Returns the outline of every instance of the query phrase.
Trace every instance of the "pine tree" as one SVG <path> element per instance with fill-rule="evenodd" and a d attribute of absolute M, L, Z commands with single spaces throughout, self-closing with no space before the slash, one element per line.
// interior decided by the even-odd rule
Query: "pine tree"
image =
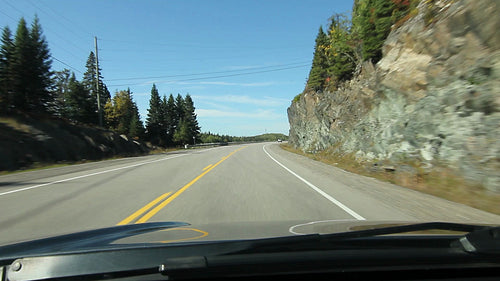
<path fill-rule="evenodd" d="M 112 99 L 108 101 L 104 107 L 106 114 L 106 121 L 110 128 L 120 134 L 127 135 L 134 138 L 142 137 L 144 129 L 139 114 L 137 105 L 134 101 L 130 89 L 129 89 L 116 92 Z"/>
<path fill-rule="evenodd" d="M 53 83 L 54 86 L 52 91 L 52 95 L 54 99 L 52 103 L 51 102 L 51 107 L 50 111 L 56 116 L 67 118 L 66 113 L 67 109 L 65 106 L 65 102 L 68 96 L 69 92 L 69 81 L 72 75 L 69 69 L 63 69 L 62 71 L 58 71 L 54 72 Z"/>
<path fill-rule="evenodd" d="M 176 122 L 175 125 L 175 130 L 173 136 L 173 140 L 176 145 L 184 144 L 184 138 L 179 135 L 181 129 L 183 130 L 182 135 L 185 135 L 185 133 L 187 129 L 186 125 L 185 128 L 181 128 L 181 127 L 181 124 L 185 125 L 184 118 L 185 113 L 185 109 L 184 98 L 179 94 L 178 94 L 175 99 L 175 111 L 174 109 Z"/>
<path fill-rule="evenodd" d="M 12 60 L 14 49 L 14 43 L 12 38 L 12 34 L 8 26 L 3 29 L 0 50 L 0 113 L 4 113 L 9 110 L 10 105 L 11 106 L 13 98 L 13 83 L 11 69 Z"/>
<path fill-rule="evenodd" d="M 91 123 L 96 124 L 98 123 L 98 107 L 97 102 L 96 65 L 96 58 L 94 53 L 90 51 L 86 64 L 86 71 L 83 76 L 82 83 L 93 98 L 93 110 L 95 113 L 95 120 L 92 120 Z M 98 73 L 99 81 L 99 95 L 101 107 L 103 107 L 106 103 L 111 97 L 110 93 L 106 86 L 103 82 L 103 78 L 101 74 L 102 69 L 99 67 Z"/>
<path fill-rule="evenodd" d="M 187 121 L 183 119 L 181 119 L 175 132 L 173 138 L 174 142 L 178 144 L 183 145 L 190 143 L 191 139 L 191 137 L 189 131 L 189 126 Z"/>
<path fill-rule="evenodd" d="M 154 83 L 151 90 L 151 97 L 149 103 L 148 116 L 147 114 L 146 122 L 147 138 L 154 144 L 159 145 L 162 141 L 161 136 L 162 122 L 163 118 L 162 113 L 162 102 L 158 91 Z"/>
<path fill-rule="evenodd" d="M 32 24 L 29 37 L 31 50 L 30 54 L 31 62 L 30 67 L 32 71 L 30 75 L 31 80 L 29 81 L 30 89 L 28 95 L 29 99 L 28 102 L 31 111 L 47 111 L 49 104 L 53 99 L 50 89 L 52 85 L 52 78 L 50 52 L 45 37 L 42 33 L 42 29 L 38 18 L 36 15 Z"/>
<path fill-rule="evenodd" d="M 328 61 L 326 51 L 329 45 L 327 36 L 323 30 L 320 26 L 318 34 L 315 41 L 315 50 L 312 65 L 309 76 L 306 88 L 316 91 L 321 90 L 324 88 L 327 78 Z"/>
<path fill-rule="evenodd" d="M 164 116 L 166 124 L 166 145 L 171 147 L 174 143 L 173 138 L 175 131 L 176 128 L 179 121 L 177 117 L 175 100 L 172 94 L 170 94 L 165 106 L 165 116 Z"/>
<path fill-rule="evenodd" d="M 11 71 L 12 79 L 12 86 L 13 94 L 11 102 L 12 107 L 22 111 L 26 111 L 29 109 L 28 100 L 30 87 L 28 85 L 31 75 L 32 68 L 30 67 L 31 63 L 31 47 L 29 35 L 29 31 L 26 25 L 24 18 L 21 18 L 18 24 L 14 41 L 14 47 L 12 57 L 12 61 L 10 64 L 12 72 Z"/>
<path fill-rule="evenodd" d="M 410 5 L 416 5 L 417 1 L 374 0 L 356 0 L 354 3 L 352 16 L 353 30 L 362 43 L 361 48 L 362 56 L 363 60 L 367 60 L 371 59 L 374 64 L 382 58 L 382 52 L 381 50 L 384 42 L 391 30 L 391 26 L 408 13 Z"/>
<path fill-rule="evenodd" d="M 352 78 L 355 69 L 358 62 L 354 53 L 355 45 L 354 47 L 350 31 L 350 23 L 346 16 L 341 14 L 335 14 L 331 19 L 331 23 L 328 30 L 329 47 L 327 48 L 328 66 L 328 74 L 334 87 L 337 88 L 339 82 L 348 80 Z"/>
<path fill-rule="evenodd" d="M 193 101 L 190 95 L 188 94 L 187 94 L 184 100 L 184 120 L 186 121 L 188 129 L 188 133 L 191 140 L 199 142 L 200 134 L 200 128 L 198 123 L 194 105 Z"/>
<path fill-rule="evenodd" d="M 93 107 L 93 101 L 92 101 L 89 93 L 83 84 L 77 80 L 74 73 L 73 73 L 69 80 L 68 85 L 68 92 L 65 99 L 65 115 L 68 119 L 79 122 L 84 123 L 88 123 L 95 119 L 95 113 L 92 111 Z"/>

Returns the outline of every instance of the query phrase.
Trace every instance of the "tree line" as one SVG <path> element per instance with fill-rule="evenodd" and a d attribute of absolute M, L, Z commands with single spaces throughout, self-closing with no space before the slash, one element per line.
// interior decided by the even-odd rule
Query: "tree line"
<path fill-rule="evenodd" d="M 76 77 L 75 73 L 67 69 L 60 71 L 51 71 L 52 59 L 39 19 L 36 15 L 29 28 L 23 17 L 19 20 L 15 36 L 8 26 L 3 27 L 0 50 L 0 115 L 6 116 L 19 114 L 48 115 L 67 120 L 74 123 L 93 125 L 98 125 L 102 122 L 104 127 L 136 139 L 148 140 L 155 145 L 166 146 L 180 145 L 200 141 L 200 128 L 196 119 L 195 109 L 193 101 L 188 94 L 184 99 L 179 93 L 175 99 L 171 94 L 168 99 L 164 95 L 162 100 L 155 85 L 151 91 L 151 100 L 145 127 L 141 119 L 137 105 L 130 90 L 117 90 L 112 97 L 103 80 L 101 68 L 96 69 L 97 59 L 94 53 L 90 52 L 85 66 L 86 70 L 80 82 Z"/>
<path fill-rule="evenodd" d="M 253 136 L 237 136 L 223 135 L 215 133 L 211 133 L 210 131 L 205 133 L 201 133 L 200 136 L 201 142 L 206 143 L 216 143 L 239 142 L 255 142 L 276 141 L 279 139 L 284 140 L 288 140 L 288 136 L 278 133 L 269 133 Z"/>
<path fill-rule="evenodd" d="M 184 99 L 179 93 L 175 99 L 171 93 L 168 98 L 164 94 L 162 99 L 155 84 L 152 85 L 151 94 L 146 122 L 147 139 L 153 144 L 166 147 L 177 145 L 194 144 L 200 141 L 200 128 L 198 124 L 194 103 L 190 95 L 187 93 Z"/>
<path fill-rule="evenodd" d="M 351 79 L 360 68 L 362 63 L 369 60 L 374 64 L 382 58 L 382 46 L 390 31 L 393 24 L 404 19 L 410 12 L 415 10 L 420 0 L 355 0 L 350 18 L 344 14 L 335 14 L 330 19 L 330 23 L 326 32 L 320 26 L 315 42 L 315 46 L 312 64 L 304 91 L 320 91 L 326 89 L 337 89 L 340 83 Z"/>

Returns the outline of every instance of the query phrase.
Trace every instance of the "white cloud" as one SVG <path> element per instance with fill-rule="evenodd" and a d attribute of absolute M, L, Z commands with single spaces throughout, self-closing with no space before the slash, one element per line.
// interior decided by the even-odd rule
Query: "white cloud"
<path fill-rule="evenodd" d="M 234 86 L 253 87 L 259 87 L 270 86 L 274 84 L 273 82 L 264 82 L 244 83 L 238 83 L 219 81 L 209 81 L 205 82 L 199 82 L 199 84 L 206 85 L 213 85 L 230 86 Z"/>
<path fill-rule="evenodd" d="M 287 106 L 291 102 L 287 99 L 269 97 L 255 98 L 243 95 L 242 96 L 238 95 L 209 96 L 194 95 L 193 99 L 201 101 L 208 101 L 220 103 L 233 103 L 254 105 L 261 106 L 271 107 L 282 106 Z"/>
<path fill-rule="evenodd" d="M 220 117 L 243 118 L 247 118 L 270 119 L 274 119 L 279 118 L 282 116 L 278 114 L 271 110 L 258 110 L 254 112 L 246 112 L 230 111 L 226 111 L 215 109 L 196 109 L 196 114 L 200 117 Z"/>

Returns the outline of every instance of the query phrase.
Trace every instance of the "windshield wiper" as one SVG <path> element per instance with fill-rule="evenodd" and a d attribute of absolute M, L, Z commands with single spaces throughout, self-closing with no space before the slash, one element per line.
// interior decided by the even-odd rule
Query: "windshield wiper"
<path fill-rule="evenodd" d="M 224 255 L 179 257 L 166 259 L 159 269 L 162 274 L 174 279 L 205 277 L 216 277 L 223 273 L 227 276 L 238 277 L 242 274 L 265 275 L 271 272 L 284 274 L 292 272 L 344 272 L 370 270 L 378 271 L 401 270 L 413 270 L 417 268 L 449 270 L 455 270 L 456 277 L 461 277 L 461 269 L 470 269 L 487 268 L 498 271 L 500 267 L 500 227 L 435 222 L 397 226 L 325 235 L 313 234 L 301 236 L 265 239 L 252 241 L 244 250 Z M 444 230 L 469 233 L 465 235 L 430 235 L 380 236 L 426 230 Z"/>
<path fill-rule="evenodd" d="M 11 280 L 34 280 L 48 278 L 91 278 L 96 279 L 160 273 L 174 279 L 237 276 L 253 275 L 257 276 L 273 273 L 287 274 L 291 272 L 342 272 L 362 270 L 387 270 L 415 268 L 482 268 L 499 269 L 498 246 L 499 228 L 474 225 L 447 223 L 422 223 L 324 235 L 317 234 L 248 240 L 177 244 L 159 247 L 117 248 L 77 252 L 29 257 L 11 261 L 4 269 L 5 276 Z M 434 229 L 458 231 L 469 233 L 464 236 L 458 235 L 385 235 Z M 149 225 L 162 228 L 167 225 Z"/>
<path fill-rule="evenodd" d="M 434 230 L 442 230 L 455 232 L 470 233 L 487 229 L 491 229 L 491 226 L 463 224 L 443 222 L 431 222 L 427 223 L 418 223 L 414 224 L 393 226 L 346 232 L 326 234 L 309 234 L 298 236 L 280 237 L 257 240 L 248 251 L 253 252 L 264 252 L 273 251 L 276 249 L 283 249 L 292 251 L 304 249 L 316 249 L 314 248 L 325 249 L 329 245 L 333 248 L 346 244 L 347 240 L 355 242 L 358 241 L 366 241 L 361 238 L 377 237 L 380 236 Z"/>

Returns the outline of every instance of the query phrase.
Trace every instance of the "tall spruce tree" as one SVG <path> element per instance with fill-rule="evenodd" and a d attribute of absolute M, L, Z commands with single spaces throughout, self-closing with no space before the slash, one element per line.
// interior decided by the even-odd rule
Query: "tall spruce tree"
<path fill-rule="evenodd" d="M 11 67 L 13 54 L 14 50 L 14 42 L 12 38 L 12 34 L 10 29 L 8 26 L 3 29 L 2 33 L 0 51 L 0 113 L 4 113 L 9 111 L 13 98 L 13 79 L 11 71 Z"/>
<path fill-rule="evenodd" d="M 170 94 L 167 101 L 165 105 L 165 116 L 164 116 L 166 124 L 166 142 L 167 146 L 171 146 L 174 144 L 173 137 L 176 128 L 179 120 L 178 121 L 176 110 L 176 105 L 175 100 L 172 94 Z"/>
<path fill-rule="evenodd" d="M 353 46 L 353 41 L 351 37 L 350 26 L 350 22 L 346 16 L 342 14 L 336 14 L 331 18 L 331 22 L 328 31 L 329 47 L 327 48 L 328 66 L 328 77 L 330 77 L 331 81 L 335 88 L 337 87 L 339 82 L 348 80 L 352 78 L 355 69 L 358 62 L 354 52 L 355 46 Z"/>
<path fill-rule="evenodd" d="M 93 110 L 95 113 L 95 121 L 91 121 L 91 123 L 96 124 L 98 123 L 98 117 L 97 94 L 97 76 L 99 80 L 99 94 L 101 109 L 103 109 L 105 104 L 111 97 L 110 93 L 106 86 L 103 82 L 103 78 L 101 74 L 102 69 L 99 67 L 98 71 L 98 75 L 96 75 L 96 59 L 95 54 L 91 51 L 88 57 L 86 64 L 86 71 L 83 76 L 82 83 L 93 98 Z"/>
<path fill-rule="evenodd" d="M 29 37 L 31 50 L 30 53 L 31 62 L 30 67 L 32 71 L 30 75 L 31 79 L 29 82 L 30 87 L 28 105 L 31 111 L 48 111 L 50 102 L 51 103 L 53 99 L 51 94 L 52 80 L 51 64 L 52 62 L 50 52 L 45 37 L 42 33 L 42 29 L 38 17 L 35 15 L 31 28 Z"/>
<path fill-rule="evenodd" d="M 327 56 L 326 51 L 329 45 L 328 38 L 320 26 L 315 42 L 315 48 L 312 65 L 309 75 L 306 88 L 312 90 L 316 91 L 321 90 L 324 88 L 328 75 L 327 71 L 328 69 L 328 60 Z"/>
<path fill-rule="evenodd" d="M 148 113 L 146 120 L 146 126 L 147 136 L 149 140 L 154 144 L 159 145 L 163 144 L 162 135 L 161 131 L 163 126 L 162 121 L 163 121 L 162 106 L 162 101 L 160 97 L 159 93 L 154 83 L 151 90 L 151 97 L 150 97 Z"/>
<path fill-rule="evenodd" d="M 53 82 L 54 86 L 52 91 L 52 95 L 54 99 L 51 105 L 51 112 L 56 116 L 60 117 L 67 118 L 66 114 L 67 109 L 65 105 L 65 102 L 68 96 L 69 92 L 69 81 L 72 75 L 69 69 L 63 69 L 62 71 L 58 71 L 54 72 Z"/>
<path fill-rule="evenodd" d="M 21 18 L 18 23 L 16 34 L 14 40 L 14 48 L 12 57 L 12 61 L 10 64 L 12 72 L 11 71 L 12 78 L 13 96 L 11 102 L 11 106 L 16 109 L 23 111 L 28 111 L 29 107 L 28 104 L 30 87 L 28 85 L 31 75 L 32 67 L 30 67 L 31 63 L 31 45 L 29 35 L 29 31 L 26 25 L 24 18 Z"/>
<path fill-rule="evenodd" d="M 106 116 L 106 121 L 110 128 L 116 131 L 117 133 L 127 135 L 134 138 L 142 137 L 143 131 L 143 126 L 139 114 L 137 105 L 134 101 L 130 89 L 129 89 L 116 92 L 112 99 L 107 102 L 105 106 Z"/>
<path fill-rule="evenodd" d="M 68 119 L 79 122 L 84 123 L 88 123 L 92 122 L 95 118 L 95 112 L 93 112 L 93 103 L 92 98 L 84 85 L 76 79 L 74 72 L 69 80 L 68 85 L 68 92 L 65 99 L 65 115 Z"/>
<path fill-rule="evenodd" d="M 189 136 L 189 139 L 193 141 L 199 142 L 200 138 L 200 128 L 197 120 L 197 116 L 195 112 L 195 108 L 194 103 L 190 95 L 188 94 L 187 94 L 184 100 L 184 120 L 185 120 L 187 124 L 187 128 Z"/>

